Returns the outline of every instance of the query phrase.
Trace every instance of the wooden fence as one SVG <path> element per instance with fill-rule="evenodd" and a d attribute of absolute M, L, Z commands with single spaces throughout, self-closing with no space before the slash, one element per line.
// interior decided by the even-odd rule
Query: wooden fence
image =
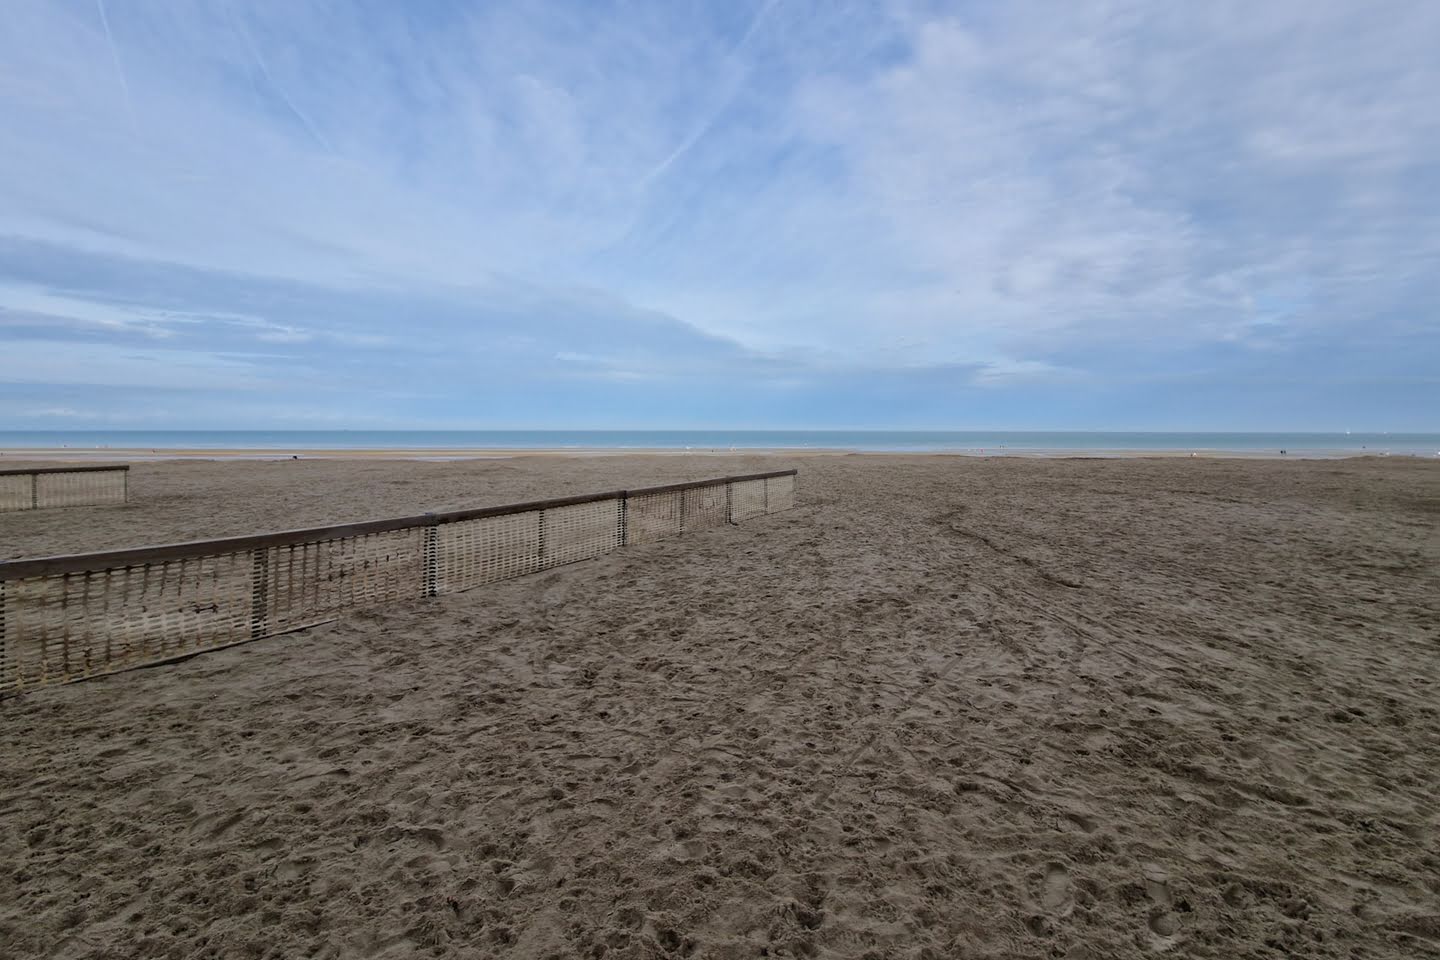
<path fill-rule="evenodd" d="M 157 663 L 315 625 L 348 610 L 454 592 L 598 556 L 623 546 L 732 523 L 791 508 L 794 501 L 795 469 L 483 508 L 234 538 L 76 555 L 0 562 L 0 698 L 42 685 L 65 683 Z"/>
<path fill-rule="evenodd" d="M 128 465 L 94 465 L 0 470 L 0 513 L 53 507 L 123 503 L 128 500 Z"/>

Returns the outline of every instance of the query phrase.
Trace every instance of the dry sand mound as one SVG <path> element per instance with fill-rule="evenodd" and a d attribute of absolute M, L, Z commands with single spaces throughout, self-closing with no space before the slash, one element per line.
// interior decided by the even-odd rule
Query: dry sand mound
<path fill-rule="evenodd" d="M 1440 769 L 1439 465 L 1418 462 L 1046 461 L 839 457 L 801 461 L 800 509 L 460 595 L 344 618 L 337 626 L 0 704 L 0 955 L 7 957 L 1149 957 L 1409 957 L 1440 954 L 1440 857 L 1435 852 Z M 136 468 L 133 506 L 0 517 L 7 555 L 226 533 L 771 467 L 747 460 L 560 460 L 473 464 L 162 464 Z"/>

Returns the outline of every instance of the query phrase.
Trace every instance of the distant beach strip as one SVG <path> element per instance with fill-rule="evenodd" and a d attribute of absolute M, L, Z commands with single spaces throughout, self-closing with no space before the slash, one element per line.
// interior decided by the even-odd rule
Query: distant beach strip
<path fill-rule="evenodd" d="M 1361 456 L 1440 457 L 1440 433 L 1322 433 L 826 430 L 305 430 L 283 431 L 117 430 L 113 431 L 0 431 L 0 457 L 5 461 L 52 460 L 184 458 L 325 457 L 439 459 L 552 455 L 611 455 L 619 453 L 692 454 L 743 452 L 875 453 L 930 453 L 978 456 L 1276 456 L 1318 458 Z"/>

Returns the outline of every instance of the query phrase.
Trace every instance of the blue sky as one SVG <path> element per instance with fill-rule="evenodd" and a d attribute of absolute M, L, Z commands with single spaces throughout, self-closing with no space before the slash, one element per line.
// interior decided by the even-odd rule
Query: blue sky
<path fill-rule="evenodd" d="M 1440 3 L 1417 2 L 865 2 L 786 0 L 444 3 L 125 0 L 6 0 L 0 38 L 0 428 L 331 427 L 835 427 L 1440 430 Z"/>

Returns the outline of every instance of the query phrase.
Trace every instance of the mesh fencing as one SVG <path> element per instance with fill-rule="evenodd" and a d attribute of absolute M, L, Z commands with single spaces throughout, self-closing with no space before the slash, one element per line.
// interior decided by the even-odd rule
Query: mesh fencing
<path fill-rule="evenodd" d="M 795 487 L 795 474 L 775 476 L 765 478 L 765 505 L 764 512 L 769 513 L 779 512 L 792 509 L 794 505 Z"/>
<path fill-rule="evenodd" d="M 454 592 L 600 556 L 624 546 L 738 522 L 793 506 L 794 471 L 484 509 L 209 542 L 0 563 L 0 698 L 37 686 L 69 682 L 161 662 L 325 622 L 345 611 Z"/>
<path fill-rule="evenodd" d="M 252 599 L 250 559 L 242 554 L 219 554 L 0 582 L 3 605 L 4 655 L 0 662 L 0 694 L 15 688 L 75 680 L 224 646 L 251 638 Z"/>
<path fill-rule="evenodd" d="M 651 542 L 680 534 L 682 530 L 681 524 L 682 510 L 682 491 L 666 491 L 646 494 L 632 494 L 627 500 L 626 534 L 628 543 L 639 544 Z"/>
<path fill-rule="evenodd" d="M 730 521 L 728 505 L 730 500 L 725 486 L 709 486 L 686 489 L 682 491 L 680 528 L 682 533 L 710 529 L 723 526 Z"/>
<path fill-rule="evenodd" d="M 252 632 L 256 637 L 295 630 L 331 618 L 348 609 L 370 607 L 425 596 L 425 550 L 426 528 L 413 527 L 358 536 L 284 545 L 253 550 Z"/>
<path fill-rule="evenodd" d="M 29 474 L 9 473 L 0 475 L 0 512 L 7 512 L 31 509 L 33 504 L 32 495 L 34 475 Z"/>
<path fill-rule="evenodd" d="M 541 569 L 541 512 L 533 511 L 443 524 L 436 529 L 437 545 L 437 573 L 434 593 L 451 593 L 535 572 Z"/>
<path fill-rule="evenodd" d="M 32 470 L 0 470 L 0 512 L 6 512 L 57 507 L 122 503 L 128 499 L 128 467 L 106 467 L 43 468 Z"/>
<path fill-rule="evenodd" d="M 543 567 L 554 567 L 596 557 L 619 548 L 623 541 L 620 527 L 621 499 L 617 498 L 558 507 L 541 512 L 540 560 Z"/>
<path fill-rule="evenodd" d="M 731 511 L 733 522 L 742 522 L 754 517 L 764 515 L 766 511 L 765 480 L 752 480 L 731 484 Z"/>

